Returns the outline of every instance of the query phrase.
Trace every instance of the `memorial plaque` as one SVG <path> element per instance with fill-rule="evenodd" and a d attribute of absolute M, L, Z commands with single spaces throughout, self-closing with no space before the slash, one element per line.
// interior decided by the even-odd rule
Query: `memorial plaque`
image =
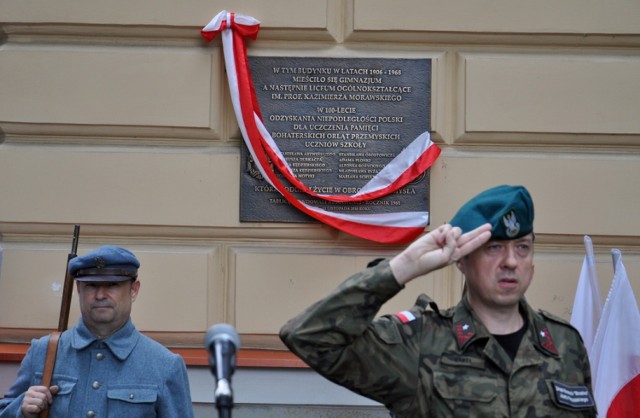
<path fill-rule="evenodd" d="M 287 57 L 254 57 L 249 58 L 251 72 L 264 124 L 294 173 L 306 185 L 321 194 L 355 194 L 362 187 L 420 134 L 430 130 L 430 113 L 431 59 L 311 58 Z M 293 207 L 260 175 L 247 148 L 242 145 L 240 221 L 310 222 L 315 220 Z M 373 201 L 350 203 L 327 202 L 299 191 L 280 175 L 280 179 L 301 202 L 333 212 L 357 214 L 368 214 L 407 211 L 429 211 L 429 169 L 413 181 L 394 193 Z"/>

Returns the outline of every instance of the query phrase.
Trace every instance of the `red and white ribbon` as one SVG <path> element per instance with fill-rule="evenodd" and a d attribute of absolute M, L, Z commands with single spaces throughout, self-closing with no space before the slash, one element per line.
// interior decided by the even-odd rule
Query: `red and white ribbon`
<path fill-rule="evenodd" d="M 311 196 L 328 201 L 337 202 L 356 202 L 370 200 L 384 196 L 397 190 L 413 180 L 430 167 L 440 154 L 440 149 L 431 140 L 428 132 L 421 134 L 354 195 L 333 195 L 316 193 L 298 179 L 293 172 L 263 123 L 250 72 L 246 50 L 245 37 L 256 38 L 260 25 L 259 21 L 251 17 L 222 11 L 211 20 L 201 31 L 202 36 L 210 42 L 221 32 L 227 76 L 236 117 L 246 144 L 262 176 L 294 206 L 303 212 L 324 223 L 346 232 L 369 240 L 386 243 L 397 243 L 410 241 L 419 235 L 428 224 L 429 216 L 428 212 L 401 212 L 378 214 L 346 214 L 331 212 L 301 202 L 286 189 L 271 167 L 270 161 L 293 186 Z"/>

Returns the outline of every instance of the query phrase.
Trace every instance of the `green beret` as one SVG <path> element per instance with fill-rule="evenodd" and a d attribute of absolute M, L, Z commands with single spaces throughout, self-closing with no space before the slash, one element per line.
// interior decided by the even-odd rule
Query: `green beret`
<path fill-rule="evenodd" d="M 451 221 L 450 224 L 461 228 L 464 234 L 486 223 L 491 224 L 492 239 L 501 239 L 508 240 L 518 238 L 533 232 L 534 208 L 532 199 L 526 188 L 522 186 L 501 185 L 484 191 L 474 197 L 461 207 Z"/>
<path fill-rule="evenodd" d="M 123 248 L 111 245 L 105 245 L 80 256 L 71 259 L 68 265 L 68 270 L 70 274 L 77 281 L 86 281 L 95 282 L 106 281 L 111 282 L 129 280 L 137 277 L 140 264 L 138 260 L 133 253 Z"/>

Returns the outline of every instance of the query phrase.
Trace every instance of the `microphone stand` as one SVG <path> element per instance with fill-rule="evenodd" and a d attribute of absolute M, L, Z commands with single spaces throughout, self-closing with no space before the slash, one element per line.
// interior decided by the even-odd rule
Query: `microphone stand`
<path fill-rule="evenodd" d="M 228 382 L 224 378 L 218 382 L 218 384 L 215 393 L 216 407 L 218 411 L 218 418 L 231 418 L 231 410 L 233 407 L 233 401 L 231 393 L 231 388 Z"/>
<path fill-rule="evenodd" d="M 209 363 L 216 382 L 214 398 L 219 418 L 231 418 L 231 411 L 233 407 L 233 395 L 231 385 L 231 377 L 235 370 L 236 358 L 236 351 L 240 344 L 240 339 L 235 329 L 230 324 L 217 324 L 209 329 L 205 338 L 205 346 L 209 352 Z"/>
<path fill-rule="evenodd" d="M 215 355 L 217 367 L 216 366 L 217 383 L 214 395 L 219 418 L 231 418 L 231 410 L 233 407 L 233 397 L 231 385 L 222 372 L 223 359 L 223 355 L 234 354 L 229 352 L 229 347 L 225 345 L 223 349 L 217 350 Z"/>

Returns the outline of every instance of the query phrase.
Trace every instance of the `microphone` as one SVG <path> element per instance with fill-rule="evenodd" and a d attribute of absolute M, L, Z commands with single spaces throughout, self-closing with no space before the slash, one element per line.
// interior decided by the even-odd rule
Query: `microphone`
<path fill-rule="evenodd" d="M 236 352 L 240 344 L 240 339 L 238 334 L 234 327 L 228 324 L 223 323 L 212 326 L 207 332 L 205 338 L 205 346 L 209 353 L 209 362 L 212 373 L 216 380 L 216 388 L 214 393 L 216 405 L 221 417 L 230 417 L 230 410 L 233 406 L 233 396 L 231 386 L 231 376 L 235 372 L 236 362 Z"/>

